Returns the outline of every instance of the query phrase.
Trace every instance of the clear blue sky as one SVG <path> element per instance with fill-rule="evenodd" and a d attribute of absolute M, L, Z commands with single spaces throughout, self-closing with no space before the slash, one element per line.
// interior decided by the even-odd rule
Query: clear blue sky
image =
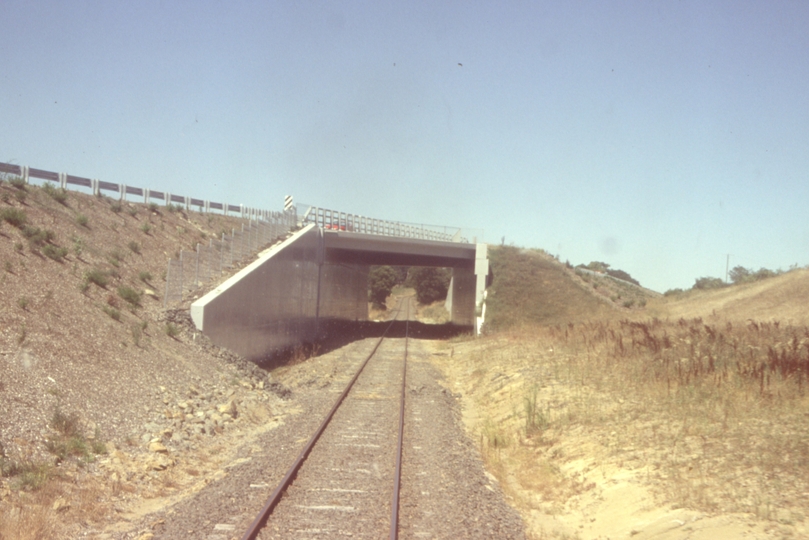
<path fill-rule="evenodd" d="M 303 202 L 381 218 L 485 229 L 485 241 L 542 248 L 576 264 L 598 259 L 626 271 L 652 289 L 689 288 L 699 276 L 724 277 L 727 253 L 732 266 L 784 268 L 809 261 L 809 1 L 792 1 L 482 2 L 160 1 L 0 1 L 0 160 L 223 202 L 280 210 L 286 193 Z"/>

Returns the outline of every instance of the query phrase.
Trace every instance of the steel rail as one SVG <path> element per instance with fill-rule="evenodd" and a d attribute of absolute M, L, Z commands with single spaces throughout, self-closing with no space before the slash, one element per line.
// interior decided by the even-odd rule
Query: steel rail
<path fill-rule="evenodd" d="M 407 305 L 405 331 L 405 348 L 403 362 L 399 422 L 398 444 L 397 449 L 395 479 L 393 492 L 392 509 L 389 538 L 392 540 L 397 540 L 398 536 L 398 519 L 400 486 L 402 462 L 402 453 L 404 428 L 405 406 L 406 381 L 409 331 L 410 299 L 407 299 Z"/>
<path fill-rule="evenodd" d="M 370 360 L 374 355 L 397 318 L 401 309 L 401 304 L 395 316 L 368 356 L 361 365 L 333 406 L 319 427 L 309 440 L 281 481 L 271 495 L 266 503 L 243 536 L 241 540 L 255 540 L 258 534 L 264 526 L 269 516 L 280 501 L 284 493 L 291 483 L 313 447 L 350 391 L 356 381 Z"/>

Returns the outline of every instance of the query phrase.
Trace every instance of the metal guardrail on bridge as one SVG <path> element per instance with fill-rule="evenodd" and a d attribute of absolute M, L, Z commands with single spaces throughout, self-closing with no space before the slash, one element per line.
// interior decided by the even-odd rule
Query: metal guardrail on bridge
<path fill-rule="evenodd" d="M 461 228 L 398 222 L 371 218 L 359 215 L 308 205 L 300 205 L 297 210 L 300 224 L 304 225 L 312 223 L 325 229 L 360 233 L 364 234 L 390 236 L 449 242 L 462 243 L 469 243 L 468 239 L 463 236 Z"/>

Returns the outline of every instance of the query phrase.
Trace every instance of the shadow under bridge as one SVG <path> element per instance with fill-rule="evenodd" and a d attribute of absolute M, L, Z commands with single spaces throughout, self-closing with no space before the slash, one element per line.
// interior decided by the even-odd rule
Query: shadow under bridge
<path fill-rule="evenodd" d="M 478 328 L 480 311 L 489 273 L 486 245 L 367 234 L 345 231 L 327 230 L 310 223 L 282 243 L 262 252 L 255 261 L 191 305 L 191 315 L 196 327 L 217 344 L 253 360 L 261 359 L 279 350 L 316 340 L 346 322 L 366 321 L 368 317 L 367 279 L 370 265 L 449 267 L 453 271 L 447 302 L 453 324 Z"/>

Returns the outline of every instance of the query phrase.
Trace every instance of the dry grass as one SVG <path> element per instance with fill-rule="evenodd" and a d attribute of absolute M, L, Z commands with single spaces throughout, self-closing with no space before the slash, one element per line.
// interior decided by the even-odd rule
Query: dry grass
<path fill-rule="evenodd" d="M 446 374 L 453 391 L 464 394 L 464 421 L 479 444 L 486 464 L 524 516 L 532 535 L 545 538 L 601 538 L 614 535 L 653 536 L 653 530 L 635 526 L 639 522 L 666 524 L 696 519 L 716 537 L 736 537 L 749 527 L 760 527 L 770 535 L 806 535 L 809 522 L 809 357 L 809 330 L 805 306 L 809 304 L 809 271 L 796 271 L 759 283 L 674 298 L 650 298 L 646 308 L 621 309 L 596 297 L 598 289 L 584 287 L 555 260 L 530 250 L 498 248 L 493 255 L 495 281 L 489 293 L 489 335 L 477 341 L 441 345 L 455 353 L 433 358 Z"/>
<path fill-rule="evenodd" d="M 686 318 L 701 317 L 705 318 L 714 317 L 736 321 L 743 321 L 749 318 L 757 320 L 776 320 L 795 325 L 809 325 L 809 312 L 806 308 L 809 303 L 809 269 L 793 270 L 779 276 L 760 281 L 709 291 L 691 291 L 680 296 L 650 301 L 648 314 L 659 317 Z"/>
<path fill-rule="evenodd" d="M 477 431 L 486 463 L 520 507 L 552 515 L 561 512 L 571 500 L 596 487 L 586 476 L 587 467 L 610 465 L 639 473 L 658 498 L 658 504 L 713 513 L 743 513 L 786 524 L 804 520 L 809 503 L 809 386 L 809 328 L 769 323 L 710 325 L 700 319 L 668 321 L 582 323 L 503 334 L 475 345 L 464 358 L 470 392 L 481 410 Z M 584 471 L 567 465 L 582 460 L 589 464 Z"/>
<path fill-rule="evenodd" d="M 3 506 L 0 510 L 0 540 L 12 539 L 19 540 L 42 540 L 54 538 L 57 528 L 56 512 L 45 506 L 28 504 L 24 505 Z"/>

